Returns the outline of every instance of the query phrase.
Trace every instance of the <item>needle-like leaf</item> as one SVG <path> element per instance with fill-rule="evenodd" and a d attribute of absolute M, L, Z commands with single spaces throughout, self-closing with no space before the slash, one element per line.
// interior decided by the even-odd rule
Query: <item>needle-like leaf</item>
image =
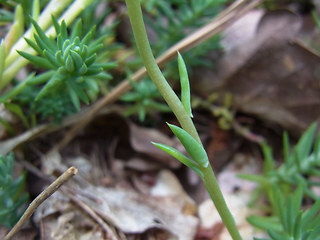
<path fill-rule="evenodd" d="M 168 125 L 172 131 L 178 138 L 192 159 L 196 162 L 201 166 L 206 168 L 209 164 L 209 161 L 205 150 L 202 145 L 198 142 L 187 132 L 183 129 L 174 125 L 170 124 L 168 124 Z"/>
<path fill-rule="evenodd" d="M 153 146 L 154 145 L 165 152 L 169 154 L 178 160 L 185 165 L 193 170 L 202 178 L 203 178 L 203 174 L 199 168 L 194 161 L 193 161 L 180 152 L 174 148 L 170 146 L 163 144 L 152 142 Z"/>
<path fill-rule="evenodd" d="M 185 110 L 191 118 L 192 117 L 193 117 L 191 108 L 190 91 L 190 85 L 187 70 L 186 66 L 182 57 L 180 53 L 178 51 L 178 65 L 180 78 L 181 88 L 181 101 L 183 105 Z"/>

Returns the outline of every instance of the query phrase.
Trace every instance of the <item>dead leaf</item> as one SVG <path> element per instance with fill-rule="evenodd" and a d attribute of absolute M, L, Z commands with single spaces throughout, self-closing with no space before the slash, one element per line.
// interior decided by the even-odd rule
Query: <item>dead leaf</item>
<path fill-rule="evenodd" d="M 196 217 L 188 215 L 182 214 L 183 201 L 182 201 L 175 197 L 153 197 L 135 193 L 135 192 L 127 190 L 96 187 L 91 186 L 83 190 L 96 196 L 100 200 L 97 202 L 82 197 L 82 200 L 92 208 L 107 221 L 111 223 L 125 233 L 142 233 L 153 228 L 163 229 L 169 232 L 178 239 L 185 240 L 192 240 L 195 234 L 198 221 Z"/>
<path fill-rule="evenodd" d="M 279 124 L 298 136 L 311 122 L 320 120 L 320 86 L 318 82 L 320 74 L 317 70 L 320 66 L 320 57 L 297 42 L 293 43 L 286 42 L 269 48 L 262 49 L 247 62 L 246 65 L 227 81 L 226 90 L 233 94 L 234 106 L 240 111 L 256 115 L 263 119 Z"/>
<path fill-rule="evenodd" d="M 195 215 L 197 211 L 197 207 L 195 203 L 187 194 L 184 190 L 180 182 L 174 174 L 170 171 L 166 170 L 163 170 L 159 172 L 155 185 L 150 189 L 150 193 L 152 196 L 159 197 L 171 197 L 178 198 L 184 201 L 182 208 L 183 213 L 187 215 Z"/>
<path fill-rule="evenodd" d="M 89 240 L 93 239 L 100 240 L 105 240 L 105 235 L 102 229 L 98 225 L 77 209 L 67 209 L 69 210 L 61 213 L 57 212 L 55 214 L 51 214 L 41 218 L 40 222 L 41 240 L 64 240 L 66 239 L 71 240 Z"/>
<path fill-rule="evenodd" d="M 291 11 L 285 10 L 280 10 L 263 13 L 259 12 L 252 12 L 238 21 L 226 31 L 226 38 L 224 43 L 228 52 L 219 60 L 217 73 L 211 73 L 200 70 L 205 77 L 203 81 L 199 86 L 202 92 L 207 90 L 207 95 L 214 91 L 221 93 L 231 93 L 233 97 L 233 106 L 237 111 L 256 116 L 264 120 L 278 124 L 298 136 L 312 121 L 320 121 L 320 92 L 319 77 L 320 61 L 319 54 L 298 41 L 303 19 Z M 238 37 L 242 33 L 246 36 L 247 28 L 251 29 L 248 37 Z M 252 23 L 244 18 L 254 19 Z"/>
<path fill-rule="evenodd" d="M 159 161 L 172 168 L 176 168 L 181 165 L 178 161 L 163 151 L 155 147 L 151 142 L 156 142 L 168 145 L 174 147 L 180 144 L 175 138 L 171 139 L 157 130 L 149 128 L 140 127 L 132 124 L 130 126 L 130 141 L 133 148 L 135 150 L 138 152 L 143 153 Z"/>
<path fill-rule="evenodd" d="M 34 240 L 38 232 L 37 230 L 33 228 L 28 227 L 23 229 L 22 229 L 16 233 L 12 239 L 13 240 Z M 0 239 L 1 239 L 6 235 L 8 231 L 9 230 L 2 226 L 0 226 Z"/>
<path fill-rule="evenodd" d="M 95 167 L 91 171 L 96 179 L 105 177 L 109 175 L 123 175 L 124 167 L 140 171 L 156 170 L 163 167 L 176 168 L 182 164 L 169 155 L 152 145 L 151 141 L 159 142 L 170 145 L 174 147 L 178 144 L 178 140 L 169 138 L 158 130 L 137 126 L 116 112 L 112 112 L 97 117 L 75 137 L 71 143 L 61 151 L 61 155 L 65 158 L 70 159 L 75 159 L 80 156 L 84 156 L 92 162 Z"/>

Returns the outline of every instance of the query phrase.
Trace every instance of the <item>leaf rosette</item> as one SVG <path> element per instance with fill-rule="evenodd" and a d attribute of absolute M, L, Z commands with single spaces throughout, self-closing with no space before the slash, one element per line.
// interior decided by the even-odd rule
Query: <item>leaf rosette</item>
<path fill-rule="evenodd" d="M 104 71 L 116 67 L 115 62 L 97 63 L 97 53 L 103 46 L 102 42 L 106 36 L 93 40 L 95 30 L 95 26 L 80 40 L 82 25 L 82 20 L 77 21 L 69 36 L 65 22 L 63 20 L 60 25 L 56 19 L 52 17 L 53 24 L 57 35 L 57 40 L 48 37 L 34 20 L 31 20 L 35 30 L 34 40 L 29 39 L 25 39 L 30 46 L 37 52 L 39 56 L 35 56 L 26 52 L 18 51 L 20 55 L 27 59 L 36 66 L 49 71 L 32 78 L 27 84 L 33 85 L 44 84 L 34 100 L 38 101 L 54 92 L 63 93 L 69 96 L 75 108 L 79 110 L 81 101 L 89 105 L 90 99 L 94 99 L 97 95 L 99 91 L 99 80 L 109 80 L 112 76 Z"/>

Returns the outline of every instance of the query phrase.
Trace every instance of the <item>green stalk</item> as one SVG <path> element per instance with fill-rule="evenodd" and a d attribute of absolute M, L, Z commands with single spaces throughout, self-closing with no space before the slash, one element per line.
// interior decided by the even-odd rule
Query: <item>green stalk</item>
<path fill-rule="evenodd" d="M 240 234 L 236 226 L 235 220 L 234 219 L 227 205 L 223 196 L 214 173 L 210 165 L 208 167 L 202 170 L 203 169 L 201 169 L 204 176 L 203 181 L 206 188 L 219 214 L 224 224 L 228 230 L 233 240 L 240 240 L 242 239 Z"/>
<path fill-rule="evenodd" d="M 202 144 L 196 129 L 189 115 L 185 110 L 181 102 L 168 83 L 157 65 L 150 46 L 146 32 L 143 20 L 142 12 L 139 0 L 126 0 L 126 4 L 128 9 L 128 13 L 132 27 L 137 46 L 142 59 L 148 73 L 150 77 L 169 106 L 177 118 L 182 128 L 201 144 Z M 203 181 L 205 186 L 223 221 L 231 236 L 235 240 L 242 240 L 237 228 L 233 217 L 228 208 L 221 191 L 218 185 L 217 180 L 209 163 L 209 166 L 205 168 L 201 166 L 201 170 L 204 174 Z"/>
<path fill-rule="evenodd" d="M 134 35 L 140 55 L 147 70 L 148 74 L 171 109 L 177 118 L 182 128 L 186 130 L 189 134 L 199 142 L 201 142 L 197 132 L 191 119 L 184 109 L 184 108 L 180 100 L 174 92 L 164 77 L 155 61 L 147 36 L 143 20 L 142 13 L 140 5 L 139 0 L 126 0 L 127 8 Z"/>

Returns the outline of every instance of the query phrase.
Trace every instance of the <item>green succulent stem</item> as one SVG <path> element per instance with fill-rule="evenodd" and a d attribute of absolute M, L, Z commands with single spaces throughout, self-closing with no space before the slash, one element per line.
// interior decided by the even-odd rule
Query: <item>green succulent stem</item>
<path fill-rule="evenodd" d="M 240 240 L 242 239 L 240 234 L 236 226 L 235 220 L 234 219 L 227 205 L 223 196 L 214 173 L 210 165 L 207 168 L 201 169 L 204 176 L 204 178 L 202 179 L 205 186 L 222 220 L 229 232 L 233 240 Z"/>
<path fill-rule="evenodd" d="M 164 77 L 155 61 L 147 36 L 143 20 L 142 13 L 139 1 L 133 0 L 126 0 L 128 11 L 129 16 L 133 31 L 136 41 L 138 49 L 144 64 L 150 77 L 156 86 L 160 93 L 167 103 L 177 118 L 180 123 L 182 128 L 186 130 L 189 134 L 199 142 L 200 142 L 200 139 L 192 121 L 190 117 L 186 112 L 179 98 L 174 92 Z"/>
<path fill-rule="evenodd" d="M 137 46 L 142 59 L 148 73 L 150 77 L 169 106 L 177 118 L 182 128 L 186 131 L 197 141 L 202 144 L 196 129 L 189 114 L 185 110 L 183 105 L 164 77 L 157 64 L 153 55 L 146 32 L 143 20 L 142 12 L 139 0 L 126 0 L 127 9 Z M 210 165 L 207 167 L 200 167 L 204 175 L 203 180 L 204 184 L 212 199 L 221 217 L 231 236 L 235 240 L 240 240 L 242 239 L 239 233 L 232 215 L 228 208 L 218 184 L 214 173 Z"/>

